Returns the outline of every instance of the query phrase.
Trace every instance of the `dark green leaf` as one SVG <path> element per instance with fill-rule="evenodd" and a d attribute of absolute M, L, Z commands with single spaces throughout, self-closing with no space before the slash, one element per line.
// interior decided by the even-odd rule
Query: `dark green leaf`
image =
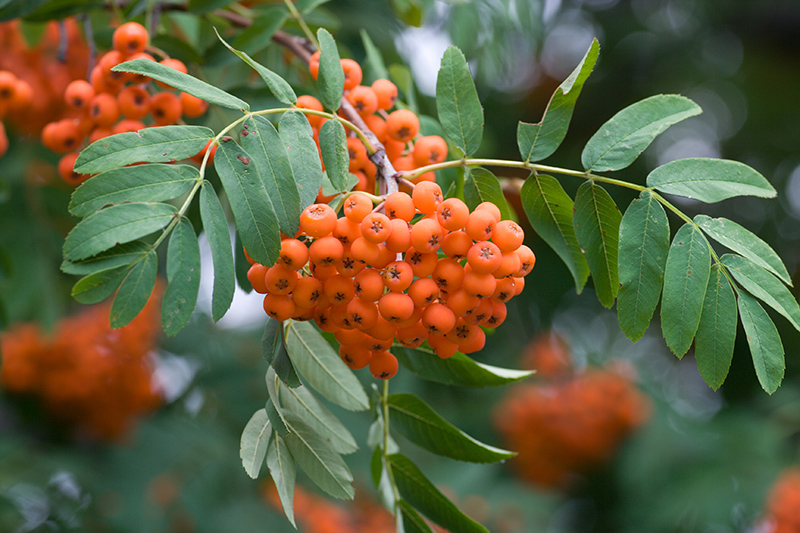
<path fill-rule="evenodd" d="M 800 305 L 784 284 L 769 272 L 749 259 L 738 255 L 724 254 L 721 259 L 722 263 L 726 266 L 737 282 L 752 295 L 761 300 L 785 317 L 800 332 Z"/>
<path fill-rule="evenodd" d="M 126 264 L 116 267 L 94 272 L 78 280 L 72 288 L 71 295 L 80 303 L 88 305 L 99 303 L 113 294 L 125 278 L 127 273 L 131 267 Z"/>
<path fill-rule="evenodd" d="M 597 61 L 599 54 L 599 44 L 597 39 L 593 39 L 592 43 L 581 61 L 566 80 L 558 87 L 552 96 L 540 122 L 536 124 L 519 122 L 517 133 L 517 141 L 522 158 L 528 162 L 541 160 L 551 155 L 560 145 L 566 135 L 576 102 L 581 92 L 583 85 L 591 73 Z"/>
<path fill-rule="evenodd" d="M 163 126 L 146 128 L 137 132 L 125 132 L 103 138 L 91 144 L 81 152 L 74 166 L 75 171 L 84 174 L 94 174 L 136 163 L 165 163 L 183 160 L 198 154 L 214 136 L 213 130 L 200 126 Z"/>
<path fill-rule="evenodd" d="M 60 268 L 65 273 L 75 275 L 86 275 L 101 271 L 110 269 L 129 264 L 149 251 L 152 247 L 151 245 L 141 241 L 133 241 L 128 243 L 123 243 L 108 250 L 83 261 L 78 262 L 74 262 L 67 260 L 63 261 Z"/>
<path fill-rule="evenodd" d="M 432 533 L 432 531 L 428 525 L 424 520 L 409 503 L 404 500 L 400 499 L 397 503 L 399 513 L 402 518 L 403 533 Z M 401 533 L 399 529 L 397 533 Z"/>
<path fill-rule="evenodd" d="M 334 112 L 339 109 L 343 93 L 344 83 L 344 74 L 336 44 L 331 34 L 322 27 L 317 32 L 320 49 L 319 70 L 318 74 L 317 85 L 319 92 L 320 101 L 327 110 Z"/>
<path fill-rule="evenodd" d="M 280 250 L 280 238 L 278 220 L 258 169 L 250 155 L 229 137 L 223 137 L 215 157 L 215 166 L 227 194 L 230 206 L 236 222 L 236 226 L 245 248 L 253 259 L 262 264 L 270 266 L 278 259 Z"/>
<path fill-rule="evenodd" d="M 491 202 L 499 208 L 503 220 L 511 219 L 511 214 L 510 209 L 501 188 L 499 181 L 495 175 L 486 169 L 481 167 L 467 168 L 464 185 L 464 194 L 465 202 L 472 212 L 477 205 L 483 202 Z"/>
<path fill-rule="evenodd" d="M 261 12 L 261 14 L 254 19 L 249 27 L 239 32 L 233 43 L 234 47 L 245 50 L 254 55 L 259 52 L 272 42 L 271 38 L 277 30 L 281 28 L 289 15 L 288 10 L 283 6 L 275 6 Z"/>
<path fill-rule="evenodd" d="M 132 241 L 164 228 L 177 214 L 178 210 L 172 205 L 160 203 L 126 203 L 107 208 L 91 215 L 76 225 L 66 238 L 63 249 L 65 259 L 75 261 L 87 258 L 109 249 L 118 244 Z"/>
<path fill-rule="evenodd" d="M 740 291 L 737 300 L 740 317 L 744 327 L 759 382 L 767 393 L 772 394 L 779 386 L 783 378 L 785 369 L 784 349 L 777 328 L 761 305 L 755 299 L 745 292 Z"/>
<path fill-rule="evenodd" d="M 69 212 L 78 217 L 85 217 L 105 206 L 125 202 L 158 202 L 179 197 L 184 194 L 199 177 L 199 173 L 196 167 L 185 165 L 147 164 L 115 169 L 100 174 L 85 182 L 74 191 L 69 206 Z"/>
<path fill-rule="evenodd" d="M 737 196 L 753 196 L 765 198 L 774 198 L 777 192 L 762 175 L 752 168 L 740 162 L 720 159 L 700 158 L 689 158 L 676 160 L 656 168 L 647 176 L 647 185 L 661 192 L 695 199 L 708 203 L 713 203 Z"/>
<path fill-rule="evenodd" d="M 434 411 L 430 406 L 412 394 L 394 394 L 387 397 L 392 427 L 397 429 L 412 442 L 436 454 L 462 461 L 481 463 L 501 461 L 513 457 L 515 453 L 481 443 L 448 422 Z"/>
<path fill-rule="evenodd" d="M 339 194 L 339 189 L 333 185 L 327 175 L 327 172 L 323 172 L 321 191 L 323 196 L 333 196 Z M 348 174 L 347 180 L 344 185 L 344 190 L 347 191 L 351 189 L 358 183 L 358 177 L 353 174 Z M 333 208 L 334 200 L 329 203 Z M 338 210 L 335 207 L 334 210 Z"/>
<path fill-rule="evenodd" d="M 581 159 L 584 170 L 597 172 L 618 170 L 628 167 L 651 143 L 659 135 L 672 125 L 703 112 L 699 106 L 687 98 L 677 95 L 657 95 L 645 99 L 629 106 L 617 113 L 592 136 L 582 152 Z"/>
<path fill-rule="evenodd" d="M 242 434 L 240 444 L 240 457 L 244 468 L 248 475 L 253 479 L 257 479 L 265 460 L 273 431 L 267 415 L 266 410 L 262 408 L 255 412 L 245 427 Z"/>
<path fill-rule="evenodd" d="M 293 508 L 293 499 L 295 490 L 296 468 L 295 462 L 284 439 L 279 435 L 275 434 L 268 450 L 266 459 L 268 468 L 276 486 L 283 509 L 289 521 L 296 527 Z"/>
<path fill-rule="evenodd" d="M 152 294 L 156 281 L 158 266 L 156 251 L 150 251 L 145 257 L 134 264 L 120 286 L 114 299 L 110 313 L 110 322 L 113 329 L 125 326 L 133 320 L 143 308 Z"/>
<path fill-rule="evenodd" d="M 190 221 L 183 216 L 177 226 L 173 229 L 168 246 L 167 261 L 167 271 L 168 285 L 162 301 L 162 322 L 165 333 L 169 336 L 175 335 L 188 322 L 196 303 L 200 281 L 200 250 L 194 229 Z"/>
<path fill-rule="evenodd" d="M 188 93 L 209 103 L 236 110 L 249 111 L 250 107 L 248 103 L 216 87 L 194 77 L 162 64 L 148 59 L 136 59 L 124 62 L 112 68 L 113 71 L 131 72 L 144 75 L 164 83 L 175 89 Z"/>
<path fill-rule="evenodd" d="M 266 375 L 266 380 L 270 397 L 267 401 L 265 405 L 266 412 L 271 424 L 275 430 L 277 435 L 284 436 L 288 433 L 288 429 L 284 421 L 282 412 L 277 409 L 275 404 L 275 400 L 278 400 L 277 395 L 277 388 L 274 371 L 270 368 Z"/>
<path fill-rule="evenodd" d="M 246 53 L 235 49 L 226 42 L 214 28 L 217 36 L 224 45 L 236 55 L 255 70 L 261 77 L 277 100 L 287 105 L 295 105 L 297 98 L 292 88 L 283 78 L 254 60 Z"/>
<path fill-rule="evenodd" d="M 680 228 L 674 237 L 668 253 L 665 269 L 661 309 L 661 323 L 663 336 L 670 349 L 680 358 L 687 352 L 697 331 L 703 307 L 703 303 L 710 274 L 711 258 L 709 246 L 704 236 L 694 225 L 687 223 Z"/>
<path fill-rule="evenodd" d="M 271 365 L 274 359 L 276 347 L 278 342 L 282 342 L 281 335 L 282 322 L 277 321 L 271 317 L 267 317 L 264 331 L 261 342 L 262 354 L 269 365 Z"/>
<path fill-rule="evenodd" d="M 322 171 L 319 153 L 313 137 L 313 131 L 308 121 L 302 113 L 293 111 L 284 113 L 279 124 L 279 135 L 286 148 L 289 161 L 300 196 L 300 206 L 301 210 L 314 203 L 321 186 L 322 176 Z"/>
<path fill-rule="evenodd" d="M 458 353 L 447 359 L 441 359 L 429 350 L 419 349 L 414 350 L 393 346 L 392 352 L 401 364 L 428 381 L 450 385 L 469 387 L 503 386 L 531 376 L 535 372 L 501 368 L 476 362 L 464 354 Z"/>
<path fill-rule="evenodd" d="M 285 340 L 281 339 L 276 346 L 275 356 L 271 364 L 275 372 L 281 381 L 289 387 L 299 387 L 301 383 L 290 358 Z"/>
<path fill-rule="evenodd" d="M 721 386 L 727 376 L 732 360 L 738 321 L 735 295 L 730 284 L 719 265 L 713 264 L 711 270 L 708 287 L 705 295 L 701 317 L 695 341 L 695 356 L 699 372 L 708 385 L 715 390 Z"/>
<path fill-rule="evenodd" d="M 574 279 L 577 293 L 581 292 L 588 278 L 589 268 L 576 237 L 573 222 L 573 201 L 566 193 L 557 180 L 550 176 L 532 174 L 523 185 L 521 191 L 521 201 L 527 217 L 536 233 L 551 247 L 567 266 Z"/>
<path fill-rule="evenodd" d="M 784 264 L 780 258 L 768 244 L 751 232 L 735 222 L 722 217 L 714 219 L 702 214 L 695 216 L 694 220 L 708 236 L 732 250 L 746 257 L 758 265 L 768 270 L 780 278 L 785 283 L 791 286 L 792 282 Z"/>
<path fill-rule="evenodd" d="M 24 17 L 32 13 L 38 8 L 46 4 L 50 0 L 10 0 L 12 1 L 0 4 L 0 22 L 3 22 Z"/>
<path fill-rule="evenodd" d="M 586 181 L 578 189 L 574 205 L 573 220 L 577 241 L 583 250 L 593 279 L 595 291 L 601 304 L 608 308 L 612 306 L 619 288 L 618 266 L 619 240 L 619 229 L 622 216 L 613 200 L 603 188 L 591 181 Z"/>
<path fill-rule="evenodd" d="M 328 408 L 318 401 L 306 387 L 299 386 L 294 388 L 286 387 L 279 387 L 281 402 L 284 409 L 293 412 L 321 437 L 332 445 L 335 451 L 341 454 L 350 454 L 358 450 L 358 445 L 349 431 Z"/>
<path fill-rule="evenodd" d="M 401 454 L 392 454 L 387 457 L 388 466 L 391 470 L 402 498 L 434 522 L 451 531 L 462 533 L 478 532 L 488 533 L 488 530 L 462 513 L 451 501 L 440 492 L 408 458 Z"/>
<path fill-rule="evenodd" d="M 341 123 L 337 120 L 328 120 L 321 126 L 319 137 L 321 154 L 327 176 L 338 193 L 345 191 L 350 177 L 349 170 L 349 156 L 346 139 L 346 133 Z"/>
<path fill-rule="evenodd" d="M 236 284 L 240 288 L 247 294 L 251 293 L 253 289 L 247 275 L 252 265 L 245 254 L 244 246 L 237 231 L 234 235 L 234 248 L 233 252 L 234 260 L 234 273 Z"/>
<path fill-rule="evenodd" d="M 451 46 L 445 51 L 437 77 L 436 92 L 436 102 L 439 120 L 448 137 L 463 154 L 470 156 L 479 148 L 482 139 L 484 122 L 483 110 L 465 57 L 458 48 Z"/>
<path fill-rule="evenodd" d="M 328 400 L 349 410 L 365 410 L 369 408 L 368 398 L 361 384 L 352 372 L 314 326 L 305 322 L 290 321 L 287 327 L 287 345 L 289 357 L 295 368 L 312 387 Z"/>
<path fill-rule="evenodd" d="M 373 77 L 373 79 L 389 79 L 389 74 L 380 51 L 375 45 L 366 30 L 362 28 L 360 31 L 362 41 L 366 54 L 366 65 Z"/>
<path fill-rule="evenodd" d="M 235 290 L 234 281 L 234 266 L 229 227 L 222 207 L 212 185 L 205 180 L 200 192 L 200 212 L 205 232 L 211 251 L 214 270 L 214 277 L 212 297 L 212 319 L 217 322 L 227 311 L 231 304 Z"/>

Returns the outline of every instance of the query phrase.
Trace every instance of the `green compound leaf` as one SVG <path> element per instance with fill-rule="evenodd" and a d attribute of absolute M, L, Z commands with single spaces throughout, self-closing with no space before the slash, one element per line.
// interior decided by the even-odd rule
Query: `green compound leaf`
<path fill-rule="evenodd" d="M 450 531 L 456 531 L 460 533 L 488 533 L 487 529 L 471 519 L 463 513 L 428 480 L 415 464 L 403 455 L 398 453 L 387 456 L 387 465 L 391 470 L 396 484 L 402 498 L 434 522 Z"/>
<path fill-rule="evenodd" d="M 582 166 L 588 171 L 598 172 L 619 170 L 628 167 L 651 143 L 659 135 L 672 125 L 701 113 L 701 108 L 690 99 L 677 95 L 656 95 L 631 105 L 620 111 L 607 122 L 590 138 L 581 155 Z"/>
<path fill-rule="evenodd" d="M 517 141 L 521 156 L 527 162 L 539 161 L 549 156 L 556 151 L 565 137 L 571 120 L 575 105 L 585 83 L 592 71 L 598 59 L 600 46 L 597 39 L 593 39 L 592 43 L 581 61 L 566 80 L 557 88 L 544 112 L 542 119 L 539 123 L 534 124 L 519 122 L 517 132 Z"/>
<path fill-rule="evenodd" d="M 216 87 L 194 77 L 162 64 L 148 59 L 134 59 L 117 65 L 111 69 L 117 72 L 131 72 L 144 75 L 164 83 L 175 89 L 188 93 L 209 103 L 236 110 L 249 111 L 250 107 L 248 103 Z"/>
<path fill-rule="evenodd" d="M 121 284 L 131 267 L 127 263 L 123 265 L 91 273 L 77 281 L 72 288 L 71 295 L 80 303 L 88 305 L 99 303 L 113 294 Z M 138 257 L 140 257 L 145 254 L 139 254 Z"/>
<path fill-rule="evenodd" d="M 346 133 L 342 124 L 337 120 L 328 120 L 321 126 L 319 137 L 321 154 L 327 176 L 337 192 L 342 192 L 347 190 L 348 182 L 350 178 L 349 169 L 349 155 L 347 147 Z"/>
<path fill-rule="evenodd" d="M 577 240 L 584 252 L 594 283 L 595 291 L 602 305 L 609 308 L 613 305 L 619 286 L 618 269 L 619 229 L 622 216 L 610 195 L 600 186 L 591 181 L 586 181 L 578 189 L 574 205 L 573 220 Z"/>
<path fill-rule="evenodd" d="M 261 264 L 272 265 L 278 259 L 280 250 L 280 240 L 278 220 L 256 165 L 249 154 L 229 137 L 222 137 L 215 159 L 215 166 L 228 197 L 229 203 L 235 219 L 237 229 L 244 245 L 251 257 Z"/>
<path fill-rule="evenodd" d="M 483 133 L 484 121 L 483 110 L 466 60 L 462 52 L 458 48 L 451 46 L 445 51 L 437 77 L 436 92 L 436 102 L 439 120 L 447 136 L 464 155 L 469 156 L 476 152 L 481 143 Z"/>
<path fill-rule="evenodd" d="M 407 501 L 401 499 L 397 501 L 398 510 L 402 521 L 402 533 L 432 533 L 432 531 L 425 521 Z M 398 528 L 398 533 L 401 533 L 399 526 Z"/>
<path fill-rule="evenodd" d="M 286 342 L 282 339 L 277 343 L 274 357 L 271 363 L 272 368 L 280 380 L 287 386 L 293 388 L 298 387 L 302 384 L 289 356 Z"/>
<path fill-rule="evenodd" d="M 295 235 L 299 227 L 300 205 L 300 198 L 297 185 L 294 178 L 286 149 L 277 131 L 271 122 L 260 116 L 252 116 L 245 120 L 241 135 L 241 144 L 243 149 L 251 155 L 261 177 L 278 219 L 280 230 L 287 235 Z"/>
<path fill-rule="evenodd" d="M 680 358 L 687 352 L 697 331 L 703 307 L 703 303 L 710 275 L 711 261 L 710 248 L 704 236 L 693 224 L 687 223 L 680 228 L 674 237 L 668 253 L 665 269 L 661 309 L 662 334 L 669 348 Z"/>
<path fill-rule="evenodd" d="M 172 205 L 160 203 L 126 203 L 110 207 L 93 214 L 78 223 L 67 236 L 63 248 L 64 256 L 67 260 L 76 261 L 90 257 L 122 243 L 130 242 L 150 234 L 163 228 L 177 215 L 178 210 Z"/>
<path fill-rule="evenodd" d="M 521 188 L 521 201 L 527 217 L 536 233 L 551 247 L 567 266 L 574 279 L 577 293 L 581 292 L 588 278 L 590 272 L 588 264 L 576 237 L 573 222 L 573 202 L 556 179 L 550 176 L 532 174 Z"/>
<path fill-rule="evenodd" d="M 151 245 L 141 241 L 133 241 L 128 243 L 123 243 L 83 261 L 73 262 L 68 260 L 64 260 L 60 267 L 63 272 L 67 274 L 78 275 L 86 275 L 101 271 L 115 268 L 124 265 L 128 265 L 145 254 L 152 248 Z"/>
<path fill-rule="evenodd" d="M 263 333 L 261 342 L 262 354 L 269 365 L 272 365 L 274 358 L 277 345 L 278 342 L 282 342 L 281 335 L 282 322 L 277 321 L 271 317 L 268 317 L 265 323 L 264 333 Z"/>
<path fill-rule="evenodd" d="M 246 425 L 242 433 L 240 444 L 240 457 L 243 466 L 247 474 L 253 479 L 257 479 L 259 475 L 262 465 L 264 464 L 273 431 L 264 407 L 255 412 Z"/>
<path fill-rule="evenodd" d="M 699 200 L 708 203 L 713 203 L 737 196 L 753 196 L 765 198 L 774 198 L 777 192 L 763 176 L 751 167 L 736 161 L 706 158 L 688 158 L 676 160 L 656 168 L 647 177 L 646 185 L 662 192 Z"/>
<path fill-rule="evenodd" d="M 351 472 L 342 458 L 327 441 L 291 411 L 284 411 L 283 413 L 289 432 L 285 437 L 285 441 L 292 456 L 303 470 L 316 485 L 331 496 L 340 499 L 353 499 L 354 491 L 352 484 L 353 478 Z"/>
<path fill-rule="evenodd" d="M 412 394 L 394 394 L 387 397 L 392 427 L 397 429 L 412 442 L 436 454 L 462 461 L 481 463 L 497 462 L 514 457 L 515 453 L 481 443 L 448 422 L 434 411 L 430 406 Z"/>
<path fill-rule="evenodd" d="M 289 161 L 299 193 L 301 210 L 314 203 L 322 182 L 322 170 L 319 153 L 313 137 L 313 131 L 308 121 L 301 112 L 292 111 L 284 113 L 280 120 L 279 127 L 279 135 L 286 148 Z"/>
<path fill-rule="evenodd" d="M 468 387 L 503 386 L 531 376 L 535 372 L 502 368 L 478 363 L 464 354 L 458 353 L 447 359 L 441 359 L 431 351 L 424 349 L 410 349 L 393 346 L 392 352 L 403 366 L 414 372 L 424 379 L 438 383 Z"/>
<path fill-rule="evenodd" d="M 635 342 L 643 336 L 650 323 L 661 294 L 670 236 L 669 224 L 665 210 L 649 191 L 642 191 L 640 198 L 632 201 L 622 218 L 619 233 L 619 254 L 618 267 L 620 284 L 617 300 L 618 321 L 621 329 L 628 338 Z"/>
<path fill-rule="evenodd" d="M 740 290 L 737 300 L 740 318 L 744 327 L 753 360 L 756 373 L 762 388 L 771 395 L 779 386 L 783 378 L 785 369 L 784 349 L 777 328 L 761 305 L 752 296 Z"/>
<path fill-rule="evenodd" d="M 296 464 L 283 437 L 275 433 L 268 449 L 266 459 L 268 468 L 276 486 L 283 509 L 288 519 L 292 525 L 296 527 L 293 509 L 293 498 L 295 490 L 296 470 Z"/>
<path fill-rule="evenodd" d="M 356 411 L 369 409 L 369 401 L 361 384 L 352 372 L 314 326 L 304 322 L 290 321 L 287 326 L 286 337 L 289 358 L 302 377 L 326 399 L 346 409 Z"/>
<path fill-rule="evenodd" d="M 464 185 L 464 194 L 465 202 L 472 212 L 476 206 L 483 202 L 490 202 L 497 206 L 500 210 L 502 219 L 505 220 L 511 219 L 511 212 L 502 190 L 499 180 L 493 173 L 486 169 L 481 167 L 467 168 Z"/>
<path fill-rule="evenodd" d="M 327 110 L 334 112 L 340 108 L 342 98 L 345 78 L 336 44 L 331 34 L 322 27 L 317 32 L 320 50 L 319 69 L 317 83 L 320 101 Z"/>
<path fill-rule="evenodd" d="M 733 355 L 738 319 L 736 301 L 733 289 L 718 264 L 712 265 L 707 291 L 705 295 L 701 317 L 695 340 L 695 356 L 699 372 L 708 385 L 715 390 L 721 386 L 728 373 Z"/>
<path fill-rule="evenodd" d="M 84 174 L 94 174 L 136 163 L 167 163 L 186 159 L 199 153 L 214 136 L 213 131 L 207 127 L 197 126 L 164 126 L 146 128 L 137 132 L 125 132 L 103 138 L 91 144 L 82 151 L 74 165 L 75 171 Z"/>
<path fill-rule="evenodd" d="M 183 217 L 173 230 L 169 242 L 167 256 L 167 273 L 168 285 L 162 301 L 162 323 L 165 333 L 169 336 L 174 335 L 183 328 L 188 321 L 195 307 L 200 283 L 200 269 L 201 265 L 199 244 L 193 226 L 187 218 Z"/>
<path fill-rule="evenodd" d="M 158 263 L 156 252 L 151 250 L 142 260 L 135 263 L 129 271 L 119 288 L 113 302 L 110 313 L 111 328 L 123 327 L 132 321 L 144 307 L 153 291 L 157 277 Z"/>
<path fill-rule="evenodd" d="M 702 214 L 695 216 L 694 220 L 708 236 L 732 250 L 749 259 L 758 265 L 768 270 L 777 276 L 785 283 L 792 287 L 792 281 L 784 264 L 778 255 L 767 243 L 751 232 L 735 222 L 725 218 L 712 218 Z"/>
<path fill-rule="evenodd" d="M 80 217 L 85 217 L 108 205 L 118 204 L 124 202 L 158 202 L 179 197 L 184 194 L 199 177 L 198 168 L 187 165 L 147 164 L 115 169 L 97 175 L 83 183 L 73 192 L 69 207 L 70 214 Z"/>
<path fill-rule="evenodd" d="M 219 34 L 215 27 L 215 32 L 220 41 L 232 52 L 245 62 L 259 74 L 277 100 L 287 105 L 294 105 L 297 100 L 296 95 L 291 87 L 282 77 L 255 61 L 245 52 L 237 50 L 227 43 Z"/>
<path fill-rule="evenodd" d="M 223 209 L 211 183 L 205 180 L 200 192 L 200 212 L 206 236 L 210 246 L 214 270 L 214 278 L 212 296 L 212 319 L 217 322 L 227 311 L 231 304 L 235 290 L 234 262 L 229 227 Z"/>
<path fill-rule="evenodd" d="M 800 305 L 785 285 L 769 272 L 749 259 L 736 255 L 726 254 L 721 257 L 722 263 L 726 266 L 737 282 L 753 296 L 761 300 L 785 317 L 796 328 L 800 332 Z"/>
<path fill-rule="evenodd" d="M 350 432 L 332 412 L 314 397 L 310 390 L 303 386 L 291 387 L 279 385 L 280 397 L 282 405 L 285 410 L 290 411 L 300 418 L 321 437 L 331 443 L 335 451 L 341 454 L 351 454 L 358 450 L 358 445 Z"/>

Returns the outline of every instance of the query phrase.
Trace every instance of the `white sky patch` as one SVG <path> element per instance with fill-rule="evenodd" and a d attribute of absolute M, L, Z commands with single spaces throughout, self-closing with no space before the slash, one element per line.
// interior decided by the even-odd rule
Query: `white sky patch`
<path fill-rule="evenodd" d="M 435 95 L 436 80 L 442 57 L 445 51 L 452 43 L 446 33 L 438 28 L 424 26 L 419 28 L 409 28 L 398 35 L 395 42 L 397 49 L 411 69 L 417 88 L 421 93 L 431 96 Z"/>

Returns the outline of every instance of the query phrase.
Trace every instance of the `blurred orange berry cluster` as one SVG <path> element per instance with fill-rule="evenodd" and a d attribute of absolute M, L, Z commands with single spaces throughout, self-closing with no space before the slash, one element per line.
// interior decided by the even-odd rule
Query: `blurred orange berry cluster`
<path fill-rule="evenodd" d="M 136 417 L 156 409 L 163 401 L 155 384 L 150 359 L 160 331 L 160 300 L 154 294 L 137 318 L 123 328 L 111 329 L 109 322 L 110 305 L 92 306 L 74 316 L 61 319 L 52 337 L 46 336 L 36 324 L 18 324 L 0 335 L 0 352 L 2 359 L 0 370 L 0 386 L 10 393 L 39 397 L 45 410 L 54 418 L 78 434 L 109 441 L 121 438 Z"/>
<path fill-rule="evenodd" d="M 589 369 L 575 373 L 571 368 L 569 349 L 565 343 L 555 335 L 548 333 L 533 341 L 524 357 L 527 368 L 538 370 L 544 381 L 532 384 L 522 384 L 512 389 L 496 409 L 495 424 L 506 440 L 509 448 L 520 454 L 512 460 L 516 473 L 524 479 L 538 485 L 555 488 L 565 485 L 573 475 L 603 464 L 611 458 L 628 435 L 647 420 L 649 413 L 649 402 L 632 381 L 630 374 L 622 365 L 613 363 L 601 369 Z"/>
<path fill-rule="evenodd" d="M 783 471 L 770 490 L 767 499 L 765 512 L 766 516 L 763 522 L 764 527 L 757 530 L 772 533 L 800 533 L 800 468 L 792 467 Z"/>

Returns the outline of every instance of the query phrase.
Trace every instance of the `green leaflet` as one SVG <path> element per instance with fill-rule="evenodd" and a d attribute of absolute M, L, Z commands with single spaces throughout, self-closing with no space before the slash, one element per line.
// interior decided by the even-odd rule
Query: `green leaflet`
<path fill-rule="evenodd" d="M 294 527 L 296 527 L 293 509 L 293 499 L 295 487 L 296 473 L 296 464 L 283 437 L 276 433 L 273 438 L 268 449 L 266 459 L 268 468 L 276 486 L 282 506 L 287 517 Z"/>
<path fill-rule="evenodd" d="M 183 328 L 188 321 L 196 304 L 200 282 L 200 250 L 194 229 L 190 221 L 183 216 L 177 226 L 173 229 L 169 242 L 167 256 L 167 271 L 168 285 L 162 301 L 162 323 L 165 333 L 169 336 L 174 335 Z"/>
<path fill-rule="evenodd" d="M 145 305 L 153 291 L 155 285 L 158 267 L 157 255 L 154 249 L 132 266 L 119 288 L 113 302 L 110 313 L 110 321 L 112 328 L 118 328 L 127 325 L 136 317 Z"/>
<path fill-rule="evenodd" d="M 336 44 L 331 34 L 322 27 L 317 32 L 320 50 L 319 69 L 317 81 L 317 85 L 319 92 L 319 98 L 324 107 L 330 111 L 334 112 L 340 108 L 343 91 L 345 78 Z"/>
<path fill-rule="evenodd" d="M 402 522 L 403 533 L 431 533 L 432 530 L 424 520 L 409 503 L 401 499 L 397 503 L 398 509 Z M 397 533 L 400 533 L 399 528 Z"/>
<path fill-rule="evenodd" d="M 327 176 L 337 192 L 342 192 L 347 190 L 348 182 L 350 178 L 349 169 L 349 156 L 346 142 L 346 133 L 341 123 L 337 120 L 328 120 L 322 125 L 319 135 L 320 147 L 322 158 Z"/>
<path fill-rule="evenodd" d="M 292 111 L 282 114 L 279 125 L 279 135 L 286 148 L 288 157 L 300 196 L 300 206 L 301 210 L 314 203 L 321 186 L 322 176 L 322 171 L 319 153 L 313 138 L 313 131 L 308 121 L 302 113 Z"/>
<path fill-rule="evenodd" d="M 481 202 L 490 202 L 497 206 L 500 210 L 502 220 L 512 219 L 510 209 L 501 188 L 500 182 L 496 176 L 485 168 L 479 167 L 467 168 L 464 184 L 464 200 L 472 212 Z"/>
<path fill-rule="evenodd" d="M 214 270 L 214 277 L 212 297 L 212 319 L 217 322 L 228 310 L 232 301 L 235 289 L 233 256 L 228 225 L 224 212 L 211 183 L 205 180 L 200 192 L 200 213 L 204 229 L 211 251 Z"/>
<path fill-rule="evenodd" d="M 721 386 L 727 376 L 732 359 L 737 329 L 737 313 L 736 300 L 733 289 L 718 264 L 712 265 L 707 291 L 705 295 L 701 317 L 695 340 L 695 356 L 699 372 L 708 385 L 715 390 Z"/>
<path fill-rule="evenodd" d="M 127 265 L 146 253 L 151 249 L 151 245 L 141 241 L 133 241 L 128 243 L 123 243 L 89 258 L 85 260 L 74 262 L 65 259 L 62 263 L 60 268 L 65 273 L 75 275 L 86 275 L 101 271 L 115 268 L 119 266 Z"/>
<path fill-rule="evenodd" d="M 761 305 L 752 297 L 744 291 L 739 291 L 737 302 L 741 321 L 744 327 L 757 376 L 762 387 L 767 393 L 772 394 L 779 386 L 783 378 L 785 369 L 784 350 L 777 328 Z"/>
<path fill-rule="evenodd" d="M 267 415 L 266 410 L 262 408 L 255 412 L 246 425 L 242 433 L 240 444 L 240 457 L 243 466 L 248 475 L 253 479 L 257 479 L 265 460 L 273 431 Z"/>
<path fill-rule="evenodd" d="M 123 265 L 93 272 L 85 276 L 76 282 L 72 288 L 71 295 L 80 303 L 88 305 L 98 303 L 104 300 L 113 294 L 117 289 L 124 279 L 131 267 L 124 263 Z M 145 254 L 137 254 L 140 258 Z"/>
<path fill-rule="evenodd" d="M 753 196 L 765 198 L 774 198 L 777 192 L 762 175 L 752 168 L 740 162 L 720 159 L 698 158 L 690 158 L 676 160 L 656 168 L 647 177 L 646 185 L 661 192 L 695 199 L 708 203 L 713 203 L 737 196 Z"/>
<path fill-rule="evenodd" d="M 400 363 L 426 380 L 438 383 L 468 387 L 502 386 L 531 376 L 535 372 L 529 371 L 508 369 L 477 363 L 466 355 L 458 353 L 447 359 L 443 360 L 430 351 L 422 349 L 409 349 L 396 346 L 391 349 Z"/>
<path fill-rule="evenodd" d="M 437 77 L 436 92 L 436 102 L 439 120 L 448 137 L 464 155 L 470 156 L 479 148 L 482 139 L 484 119 L 482 107 L 470 71 L 463 53 L 457 47 L 451 46 L 445 51 Z"/>

